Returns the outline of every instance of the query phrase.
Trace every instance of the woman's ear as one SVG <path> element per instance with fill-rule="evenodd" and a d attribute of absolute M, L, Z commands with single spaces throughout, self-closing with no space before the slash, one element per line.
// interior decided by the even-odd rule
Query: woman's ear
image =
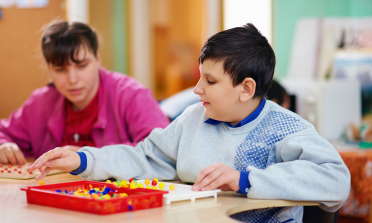
<path fill-rule="evenodd" d="M 245 102 L 251 99 L 255 94 L 256 86 L 256 82 L 251 78 L 245 78 L 240 85 L 242 89 L 240 93 L 240 100 L 241 102 Z"/>
<path fill-rule="evenodd" d="M 52 77 L 51 72 L 52 67 L 51 64 L 46 64 L 46 67 L 48 79 L 48 84 L 53 83 L 54 82 Z"/>
<path fill-rule="evenodd" d="M 99 51 L 97 51 L 97 53 L 96 58 L 99 64 L 100 67 L 101 64 L 101 56 Z"/>

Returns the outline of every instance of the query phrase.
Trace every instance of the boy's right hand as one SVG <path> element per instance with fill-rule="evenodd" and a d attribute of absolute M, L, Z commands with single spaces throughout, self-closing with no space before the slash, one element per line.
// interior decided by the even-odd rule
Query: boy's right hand
<path fill-rule="evenodd" d="M 68 150 L 75 152 L 76 152 L 83 147 L 74 146 L 70 145 L 65 145 L 67 146 L 59 147 L 60 148 Z"/>
<path fill-rule="evenodd" d="M 22 152 L 18 146 L 18 145 L 12 142 L 8 142 L 0 145 L 0 163 L 4 163 L 5 164 L 9 163 L 14 164 L 18 164 L 22 165 L 27 162 Z"/>
<path fill-rule="evenodd" d="M 46 176 L 50 171 L 54 169 L 63 171 L 68 172 L 70 172 L 79 168 L 80 164 L 80 156 L 75 152 L 57 147 L 58 148 L 56 148 L 45 153 L 34 162 L 34 163 L 26 170 L 30 172 L 42 167 L 45 166 L 45 168 L 39 176 L 35 178 L 36 180 L 40 180 Z"/>

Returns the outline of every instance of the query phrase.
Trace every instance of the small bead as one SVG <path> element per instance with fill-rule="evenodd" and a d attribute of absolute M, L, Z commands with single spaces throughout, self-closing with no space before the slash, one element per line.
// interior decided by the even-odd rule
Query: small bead
<path fill-rule="evenodd" d="M 135 180 L 134 182 L 133 180 L 130 184 L 130 189 L 134 189 L 137 188 Z"/>
<path fill-rule="evenodd" d="M 120 183 L 120 187 L 122 187 L 127 188 L 128 186 L 128 182 L 126 181 L 121 181 Z"/>
<path fill-rule="evenodd" d="M 175 190 L 175 185 L 174 184 L 170 184 L 169 190 L 170 189 L 171 190 Z"/>
<path fill-rule="evenodd" d="M 157 185 L 157 181 L 155 180 L 153 180 L 151 184 L 154 186 L 156 186 Z"/>

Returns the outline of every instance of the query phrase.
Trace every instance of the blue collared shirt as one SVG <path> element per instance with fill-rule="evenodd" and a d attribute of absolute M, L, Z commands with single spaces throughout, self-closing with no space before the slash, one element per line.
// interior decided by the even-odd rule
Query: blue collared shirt
<path fill-rule="evenodd" d="M 229 125 L 231 124 L 227 122 L 224 123 L 229 127 L 234 128 L 240 127 L 251 122 L 257 118 L 261 112 L 266 102 L 266 98 L 262 98 L 262 99 L 257 109 L 244 119 L 233 126 Z M 244 172 L 242 171 L 240 175 L 239 184 L 239 189 L 237 193 L 247 194 L 251 185 L 250 186 L 248 175 L 249 177 L 249 172 Z M 213 125 L 217 125 L 221 123 L 222 123 L 222 121 L 218 121 L 210 118 L 205 121 L 205 123 Z"/>
<path fill-rule="evenodd" d="M 262 110 L 266 102 L 266 99 L 264 98 L 263 97 L 257 109 L 254 111 L 248 116 L 244 119 L 233 126 L 229 125 L 231 124 L 227 122 L 224 123 L 228 126 L 234 128 L 240 127 L 254 120 L 258 117 Z M 218 121 L 210 118 L 206 120 L 205 123 L 213 125 L 217 125 L 221 123 L 222 123 L 222 121 Z"/>

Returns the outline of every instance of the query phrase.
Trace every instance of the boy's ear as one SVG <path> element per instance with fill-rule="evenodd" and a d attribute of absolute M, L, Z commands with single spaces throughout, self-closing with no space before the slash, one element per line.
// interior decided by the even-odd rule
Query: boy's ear
<path fill-rule="evenodd" d="M 241 82 L 240 86 L 241 84 L 242 89 L 240 93 L 240 100 L 241 102 L 245 102 L 252 98 L 255 94 L 256 86 L 256 82 L 251 78 L 246 78 Z"/>

